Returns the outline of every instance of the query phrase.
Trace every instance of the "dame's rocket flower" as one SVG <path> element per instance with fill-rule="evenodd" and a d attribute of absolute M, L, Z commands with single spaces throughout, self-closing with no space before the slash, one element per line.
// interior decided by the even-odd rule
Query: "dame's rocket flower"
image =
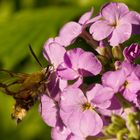
<path fill-rule="evenodd" d="M 140 64 L 137 64 L 135 67 L 135 73 L 140 80 Z"/>
<path fill-rule="evenodd" d="M 58 104 L 56 100 L 44 94 L 44 95 L 41 96 L 41 101 L 40 105 L 39 110 L 40 113 L 42 118 L 46 124 L 52 127 L 55 127 L 60 120 L 59 113 L 59 108 Z"/>
<path fill-rule="evenodd" d="M 123 52 L 126 60 L 132 63 L 134 62 L 134 60 L 140 56 L 140 46 L 136 43 L 132 44 L 131 45 L 131 46 L 125 48 Z"/>
<path fill-rule="evenodd" d="M 44 56 L 49 63 L 52 64 L 53 68 L 51 75 L 51 80 L 48 87 L 51 89 L 50 93 L 53 90 L 55 92 L 53 89 L 57 88 L 56 84 L 57 85 L 59 82 L 59 87 L 61 90 L 67 86 L 67 81 L 63 80 L 57 76 L 56 71 L 59 65 L 63 62 L 63 58 L 66 51 L 64 47 L 58 42 L 56 38 L 50 38 L 45 44 L 44 46 L 43 53 Z"/>
<path fill-rule="evenodd" d="M 135 102 L 133 101 L 136 100 L 137 96 L 137 93 L 140 89 L 140 80 L 136 73 L 135 67 L 130 67 L 127 63 L 129 62 L 124 62 L 123 64 L 122 62 L 122 66 L 119 70 L 113 71 L 111 71 L 107 72 L 103 75 L 102 80 L 103 85 L 111 87 L 114 91 L 116 93 L 121 92 L 125 99 L 126 99 L 131 102 Z M 128 68 L 125 66 L 129 66 Z"/>
<path fill-rule="evenodd" d="M 138 92 L 137 93 L 136 97 L 133 102 L 136 106 L 137 107 L 140 109 L 140 91 Z"/>
<path fill-rule="evenodd" d="M 62 63 L 63 62 L 63 58 L 66 51 L 64 47 L 59 43 L 57 41 L 55 38 L 51 38 L 45 43 L 44 47 L 43 52 L 44 57 L 48 60 L 48 62 L 52 64 L 55 70 L 57 69 L 58 65 Z"/>
<path fill-rule="evenodd" d="M 64 128 L 60 128 L 56 127 L 52 128 L 51 132 L 51 136 L 53 140 L 71 140 L 69 138 L 71 134 L 71 131 L 64 126 L 62 127 Z"/>
<path fill-rule="evenodd" d="M 140 28 L 140 14 L 134 11 L 130 11 L 126 5 L 122 3 L 110 2 L 103 6 L 100 13 L 96 17 L 92 18 L 93 9 L 82 16 L 81 17 L 78 22 L 71 21 L 64 25 L 60 31 L 58 36 L 54 38 L 50 38 L 46 43 L 44 47 L 43 54 L 46 59 L 54 68 L 50 71 L 49 82 L 45 85 L 46 87 L 44 93 L 42 93 L 40 107 L 39 111 L 45 123 L 51 127 L 52 127 L 51 136 L 53 140 L 85 140 L 90 137 L 98 137 L 101 133 L 103 127 L 107 125 L 110 121 L 112 114 L 123 115 L 126 110 L 123 108 L 122 101 L 127 102 L 136 109 L 140 109 L 140 65 L 135 63 L 135 59 L 140 56 L 140 46 L 136 43 L 124 49 L 123 53 L 121 49 L 117 52 L 117 57 L 114 51 L 114 47 L 122 43 L 130 38 L 131 34 L 135 33 L 135 27 Z M 80 48 L 75 48 L 70 50 L 66 47 L 74 43 L 77 37 L 81 37 L 94 49 L 92 52 L 84 50 Z M 98 52 L 98 58 L 103 62 L 111 59 L 111 61 L 106 62 L 102 65 L 93 52 Z M 114 63 L 115 70 L 112 70 L 112 64 L 115 59 L 119 60 Z M 107 38 L 111 46 L 108 49 L 104 49 L 108 45 Z M 92 86 L 88 87 L 89 81 Z M 123 96 L 121 99 L 116 95 Z M 118 57 L 123 55 L 124 53 L 124 57 Z M 103 66 L 104 71 L 101 72 Z M 72 83 L 72 85 L 68 84 Z"/>
<path fill-rule="evenodd" d="M 85 140 L 85 138 L 74 135 L 67 127 L 63 125 L 63 128 L 56 127 L 52 128 L 51 135 L 52 139 L 55 140 Z"/>
<path fill-rule="evenodd" d="M 51 97 L 48 96 L 44 94 L 44 95 L 41 96 L 41 102 L 40 106 L 39 111 L 43 120 L 48 126 L 52 127 L 51 134 L 52 139 L 55 140 L 84 140 L 84 138 L 82 137 L 75 136 L 63 123 L 60 116 L 59 111 L 60 110 L 59 103 L 59 99 L 56 100 L 55 98 Z"/>
<path fill-rule="evenodd" d="M 59 38 L 63 43 L 64 46 L 68 46 L 69 45 L 81 34 L 82 34 L 83 31 L 89 23 L 88 22 L 92 16 L 93 12 L 93 9 L 90 10 L 92 11 L 87 12 L 83 15 L 81 16 L 78 22 L 74 22 L 74 21 L 69 22 L 62 27 L 59 33 Z"/>
<path fill-rule="evenodd" d="M 99 41 L 104 39 L 107 38 L 108 38 L 111 46 L 116 46 L 125 41 L 129 39 L 132 33 L 132 25 L 140 25 L 140 14 L 137 14 L 139 13 L 133 11 L 129 11 L 128 7 L 124 4 L 122 3 L 110 2 L 112 3 L 108 3 L 102 7 L 100 15 L 102 17 L 90 26 L 90 32 L 95 40 Z"/>
<path fill-rule="evenodd" d="M 86 138 L 88 136 L 94 136 L 101 132 L 101 130 L 103 126 L 103 122 L 101 118 L 97 112 L 96 111 L 97 108 L 108 108 L 110 105 L 110 100 L 113 96 L 114 94 L 111 89 L 107 87 L 102 87 L 104 86 L 98 84 L 94 87 L 84 95 L 84 93 L 78 88 L 72 88 L 70 87 L 65 89 L 62 94 L 61 96 L 60 109 L 60 115 L 65 125 L 70 129 L 72 133 L 80 137 Z"/>
<path fill-rule="evenodd" d="M 102 68 L 102 66 L 100 62 L 93 53 L 84 51 L 84 50 L 79 48 L 75 48 L 75 49 L 67 51 L 64 56 L 64 63 L 60 64 L 57 70 L 57 74 L 63 79 L 68 80 L 73 80 L 80 77 L 87 76 L 95 75 L 99 74 Z"/>

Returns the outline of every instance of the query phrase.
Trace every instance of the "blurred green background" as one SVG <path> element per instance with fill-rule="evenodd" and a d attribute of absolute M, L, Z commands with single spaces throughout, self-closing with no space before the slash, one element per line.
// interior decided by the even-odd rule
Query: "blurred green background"
<path fill-rule="evenodd" d="M 7 69 L 16 72 L 26 72 L 28 73 L 36 71 L 40 69 L 38 65 L 30 54 L 28 47 L 29 42 L 31 44 L 33 49 L 40 60 L 45 67 L 47 63 L 42 55 L 43 44 L 44 44 L 46 40 L 50 37 L 56 36 L 61 26 L 67 22 L 67 21 L 74 20 L 78 19 L 81 14 L 90 9 L 93 5 L 96 13 L 99 11 L 100 6 L 106 2 L 112 1 L 110 0 L 0 0 L 0 68 Z M 0 140 L 13 140 L 17 139 L 22 140 L 50 140 L 50 129 L 42 120 L 38 112 L 38 104 L 32 108 L 29 112 L 27 116 L 22 123 L 17 126 L 16 124 L 10 117 L 14 100 L 10 97 L 1 93 L 0 94 Z M 139 0 L 123 0 L 117 1 L 118 2 L 123 2 L 128 5 L 130 9 L 140 12 L 140 5 Z M 140 42 L 138 36 L 131 38 L 130 43 L 135 39 L 135 42 Z"/>

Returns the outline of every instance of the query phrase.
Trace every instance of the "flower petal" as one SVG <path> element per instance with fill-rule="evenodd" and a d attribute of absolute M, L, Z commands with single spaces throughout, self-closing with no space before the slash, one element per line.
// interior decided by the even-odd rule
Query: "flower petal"
<path fill-rule="evenodd" d="M 50 81 L 47 85 L 49 93 L 52 98 L 56 100 L 59 100 L 60 96 L 59 95 L 60 90 L 59 87 L 59 80 L 55 72 L 54 72 L 52 73 L 51 73 L 50 77 Z"/>
<path fill-rule="evenodd" d="M 103 124 L 102 120 L 99 115 L 95 112 L 90 110 L 87 110 L 83 112 L 78 111 L 80 112 L 77 111 L 73 112 L 70 118 L 69 119 L 68 126 L 72 132 L 73 133 L 78 136 L 82 137 L 93 136 L 98 134 L 101 130 L 103 126 Z"/>
<path fill-rule="evenodd" d="M 96 84 L 91 90 L 87 92 L 87 96 L 88 100 L 92 102 L 94 104 L 101 108 L 108 108 L 111 102 L 110 101 L 110 100 L 113 96 L 114 94 L 113 89 L 109 88 L 110 87 L 105 87 L 99 84 Z"/>
<path fill-rule="evenodd" d="M 51 61 L 50 58 L 49 45 L 54 42 L 54 38 L 49 38 L 45 44 L 44 46 L 43 53 L 43 54 L 46 59 L 46 60 Z"/>
<path fill-rule="evenodd" d="M 56 127 L 55 126 L 57 122 L 58 113 L 57 115 L 58 110 L 56 105 L 53 100 L 46 95 L 42 95 L 44 96 L 41 96 L 41 102 L 39 112 L 40 112 L 43 119 L 46 124 L 52 127 Z"/>
<path fill-rule="evenodd" d="M 73 113 L 74 111 L 78 111 L 78 112 L 80 111 L 82 107 L 81 107 L 83 103 L 87 101 L 83 93 L 79 88 L 67 87 L 63 92 L 61 96 L 60 107 L 60 115 L 62 119 L 62 120 L 67 127 L 68 125 L 68 123 L 69 119 Z"/>
<path fill-rule="evenodd" d="M 126 79 L 126 76 L 124 70 L 118 70 L 116 71 L 110 71 L 105 73 L 102 77 L 102 81 L 103 85 L 110 87 L 114 90 L 115 93 L 117 93 L 120 88 L 124 83 Z"/>
<path fill-rule="evenodd" d="M 140 92 L 137 93 L 137 98 L 132 101 L 135 103 L 136 107 L 138 107 L 140 110 Z"/>
<path fill-rule="evenodd" d="M 127 100 L 132 101 L 136 98 L 137 94 L 137 93 L 140 89 L 140 81 L 138 77 L 136 76 L 134 72 L 132 72 L 130 76 L 127 77 L 128 84 L 125 88 L 124 92 L 123 93 L 124 96 Z"/>
<path fill-rule="evenodd" d="M 83 93 L 79 88 L 69 87 L 65 89 L 64 90 L 61 96 L 61 102 L 60 106 L 61 104 L 61 109 L 65 111 L 66 112 L 70 112 L 79 108 L 81 105 L 82 104 L 87 101 L 87 100 Z"/>
<path fill-rule="evenodd" d="M 63 62 L 63 58 L 66 51 L 64 47 L 63 47 L 59 44 L 55 42 L 53 42 L 49 44 L 47 43 L 44 47 L 43 53 L 45 57 L 46 58 L 50 58 L 48 59 L 52 62 L 50 63 L 53 64 L 56 69 L 58 65 Z"/>
<path fill-rule="evenodd" d="M 126 23 L 137 24 L 135 25 L 140 25 L 140 14 L 134 11 L 132 11 L 128 12 L 122 19 L 119 19 L 123 21 L 122 22 Z"/>
<path fill-rule="evenodd" d="M 65 127 L 64 127 L 61 129 L 57 127 L 53 127 L 55 128 L 52 128 L 51 132 L 51 136 L 53 140 L 67 140 L 67 138 L 71 135 L 71 131 Z"/>
<path fill-rule="evenodd" d="M 102 18 L 101 14 L 100 14 L 96 16 L 87 21 L 87 24 L 91 24 L 101 19 Z"/>
<path fill-rule="evenodd" d="M 123 61 L 120 66 L 120 68 L 124 70 L 126 76 L 129 76 L 135 69 L 135 65 L 134 65 L 127 61 Z"/>
<path fill-rule="evenodd" d="M 106 4 L 105 4 L 101 10 L 101 13 L 103 17 L 104 18 L 110 22 L 111 23 L 112 23 L 117 19 L 121 18 L 122 17 L 127 13 L 129 12 L 129 11 L 128 7 L 123 3 L 111 2 Z"/>
<path fill-rule="evenodd" d="M 83 111 L 76 110 L 78 111 L 74 111 L 70 116 L 67 123 L 68 128 L 70 129 L 72 133 L 80 137 L 85 137 L 82 133 L 80 129 L 80 124 L 81 126 L 80 122 L 81 124 L 82 112 Z"/>
<path fill-rule="evenodd" d="M 111 100 L 111 106 L 107 109 L 103 108 L 105 109 L 100 108 L 96 111 L 101 112 L 99 113 L 105 116 L 111 116 L 112 114 L 121 115 L 122 115 L 123 111 L 123 109 L 120 103 L 116 97 L 117 96 L 113 96 L 113 98 Z"/>
<path fill-rule="evenodd" d="M 98 20 L 100 21 L 97 21 L 91 25 L 90 30 L 90 32 L 95 40 L 99 41 L 104 39 L 108 37 L 111 33 L 113 31 L 114 27 L 109 25 L 108 21 L 102 20 Z"/>
<path fill-rule="evenodd" d="M 74 22 L 70 22 L 66 24 L 65 24 L 60 31 L 59 35 L 64 42 L 65 39 L 65 45 L 67 46 L 71 44 L 73 40 L 79 36 L 82 32 L 82 26 L 78 23 Z"/>
<path fill-rule="evenodd" d="M 86 23 L 92 16 L 93 12 L 93 8 L 88 12 L 87 12 L 81 16 L 78 22 L 82 25 L 86 24 Z"/>
<path fill-rule="evenodd" d="M 83 112 L 81 120 L 79 126 L 81 131 L 85 137 L 89 136 L 93 136 L 97 135 L 100 131 L 101 132 L 103 126 L 103 122 L 101 118 L 95 111 L 87 110 Z"/>
<path fill-rule="evenodd" d="M 67 67 L 72 68 L 75 70 L 79 69 L 78 68 L 78 63 L 80 58 L 81 60 L 81 57 L 80 57 L 85 51 L 83 49 L 79 48 L 75 48 L 73 49 L 66 52 L 68 53 L 65 53 L 64 60 L 64 61 L 67 66 Z"/>
<path fill-rule="evenodd" d="M 65 88 L 68 86 L 68 82 L 65 80 L 59 78 L 59 87 L 62 92 L 64 89 Z"/>
<path fill-rule="evenodd" d="M 83 79 L 84 78 L 80 77 L 78 78 L 77 78 L 75 82 L 71 85 L 69 86 L 76 88 L 77 86 L 77 88 L 83 83 Z"/>
<path fill-rule="evenodd" d="M 85 138 L 77 136 L 73 134 L 72 134 L 69 140 L 85 140 Z"/>
<path fill-rule="evenodd" d="M 134 70 L 135 70 L 136 77 L 137 76 L 140 80 L 140 65 L 138 64 L 137 64 Z"/>
<path fill-rule="evenodd" d="M 133 61 L 134 63 L 134 60 L 140 56 L 140 46 L 136 43 L 131 44 L 128 48 L 127 46 L 123 51 L 123 52 L 125 59 L 132 63 Z"/>
<path fill-rule="evenodd" d="M 61 76 L 61 79 L 68 80 L 73 80 L 77 78 L 78 76 L 79 78 L 79 76 L 78 72 L 77 72 L 72 69 L 68 68 L 65 64 L 63 64 L 59 65 L 59 67 L 57 69 L 57 74 L 60 78 Z"/>
<path fill-rule="evenodd" d="M 132 101 L 134 101 L 135 100 L 137 96 L 136 93 L 131 92 L 131 90 L 129 89 L 125 89 L 123 93 L 124 98 L 131 102 Z"/>
<path fill-rule="evenodd" d="M 102 66 L 100 62 L 97 58 L 95 58 L 97 57 L 92 54 L 94 53 L 86 52 L 82 54 L 81 53 L 79 60 L 78 69 L 79 73 L 83 76 L 88 76 L 95 75 L 99 74 L 102 68 Z"/>
<path fill-rule="evenodd" d="M 62 120 L 66 127 L 68 123 L 68 121 L 70 117 L 73 112 L 73 108 L 72 110 L 69 110 L 69 112 L 65 112 L 63 109 L 63 108 L 60 107 L 60 116 Z"/>
<path fill-rule="evenodd" d="M 119 45 L 119 44 L 124 42 L 130 38 L 132 32 L 132 28 L 131 24 L 130 24 L 124 23 L 126 24 L 121 24 L 116 27 L 112 33 L 112 34 L 109 41 L 111 46 L 115 46 Z"/>
<path fill-rule="evenodd" d="M 60 36 L 56 36 L 58 37 L 55 37 L 55 41 L 64 47 L 66 47 L 71 43 L 69 41 L 64 38 Z"/>

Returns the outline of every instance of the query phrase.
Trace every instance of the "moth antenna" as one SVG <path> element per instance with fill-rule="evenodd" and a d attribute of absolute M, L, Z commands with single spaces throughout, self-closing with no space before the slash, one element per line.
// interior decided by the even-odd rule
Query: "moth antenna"
<path fill-rule="evenodd" d="M 30 44 L 28 46 L 31 53 L 36 61 L 40 66 L 42 69 L 43 67 L 36 55 L 33 50 Z"/>

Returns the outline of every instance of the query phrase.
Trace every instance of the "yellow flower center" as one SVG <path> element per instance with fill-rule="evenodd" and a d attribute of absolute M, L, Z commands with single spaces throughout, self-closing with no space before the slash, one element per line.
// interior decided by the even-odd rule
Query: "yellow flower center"
<path fill-rule="evenodd" d="M 87 102 L 88 103 L 83 104 L 82 107 L 83 110 L 87 110 L 92 109 L 92 108 L 91 104 Z"/>
<path fill-rule="evenodd" d="M 125 89 L 128 85 L 128 81 L 125 81 L 124 84 Z"/>

